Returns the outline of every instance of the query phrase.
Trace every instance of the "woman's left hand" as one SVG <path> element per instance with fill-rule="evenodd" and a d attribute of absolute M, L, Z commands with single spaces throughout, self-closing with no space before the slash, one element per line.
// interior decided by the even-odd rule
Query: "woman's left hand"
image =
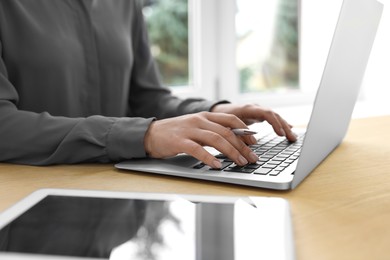
<path fill-rule="evenodd" d="M 238 105 L 234 104 L 224 104 L 215 105 L 210 112 L 226 113 L 235 115 L 248 125 L 256 122 L 260 122 L 267 121 L 273 128 L 276 133 L 280 136 L 285 136 L 288 140 L 293 142 L 296 141 L 296 135 L 291 131 L 292 126 L 283 119 L 280 115 L 269 109 L 260 106 L 255 104 Z"/>

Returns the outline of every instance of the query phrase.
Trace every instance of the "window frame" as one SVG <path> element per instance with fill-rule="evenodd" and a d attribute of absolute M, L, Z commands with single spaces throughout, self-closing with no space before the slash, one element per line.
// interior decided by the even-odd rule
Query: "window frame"
<path fill-rule="evenodd" d="M 195 97 L 193 96 L 216 100 L 228 100 L 238 103 L 258 103 L 267 106 L 272 106 L 293 105 L 307 103 L 313 99 L 313 94 L 301 90 L 291 90 L 279 93 L 239 93 L 239 74 L 236 64 L 236 35 L 235 26 L 236 4 L 236 0 L 188 0 L 189 12 L 189 25 L 190 71 L 190 82 L 189 86 L 175 87 L 170 88 L 174 94 L 182 98 Z"/>
<path fill-rule="evenodd" d="M 236 35 L 235 26 L 236 0 L 218 0 L 220 12 L 222 14 L 218 25 L 220 29 L 221 35 L 219 39 L 224 41 L 220 41 L 220 57 L 222 57 L 219 72 L 220 89 L 224 91 L 219 91 L 221 94 L 219 98 L 224 99 L 231 100 L 237 103 L 255 103 L 270 107 L 288 106 L 309 103 L 314 97 L 314 95 L 301 86 L 298 90 L 286 90 L 271 92 L 262 92 L 240 93 L 239 82 L 239 72 L 237 68 L 237 64 L 235 55 L 236 51 Z M 299 55 L 301 55 L 301 18 L 298 22 L 299 46 Z M 298 0 L 298 6 L 299 18 L 301 15 L 301 0 Z M 300 64 L 299 76 L 301 81 L 302 72 Z M 224 55 L 231 52 L 234 55 Z"/>
<path fill-rule="evenodd" d="M 216 36 L 215 37 L 216 29 L 214 15 L 216 12 L 216 1 L 212 1 L 188 0 L 189 15 L 188 19 L 189 29 L 189 60 L 190 64 L 189 69 L 189 86 L 180 86 L 170 87 L 173 94 L 181 98 L 199 97 L 207 99 L 215 100 L 217 99 L 215 89 L 217 77 L 216 68 L 217 68 L 216 59 L 216 54 L 215 50 L 217 49 Z"/>

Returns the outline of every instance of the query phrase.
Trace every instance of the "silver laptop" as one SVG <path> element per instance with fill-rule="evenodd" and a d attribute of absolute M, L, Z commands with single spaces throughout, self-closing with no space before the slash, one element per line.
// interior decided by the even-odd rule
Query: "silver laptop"
<path fill-rule="evenodd" d="M 291 260 L 295 259 L 295 248 L 289 203 L 285 199 L 266 197 L 239 197 L 144 193 L 115 192 L 107 191 L 48 189 L 42 189 L 31 194 L 0 214 L 0 260 L 90 260 L 94 259 L 127 260 L 182 260 L 210 259 L 221 260 L 245 260 L 252 259 Z"/>
<path fill-rule="evenodd" d="M 346 134 L 357 98 L 383 9 L 383 5 L 375 0 L 344 0 L 340 13 L 320 85 L 317 94 L 308 126 L 302 133 L 297 131 L 300 136 L 296 143 L 290 143 L 283 138 L 275 136 L 256 136 L 260 143 L 252 147 L 255 153 L 259 155 L 259 161 L 255 164 L 239 167 L 222 155 L 217 155 L 224 166 L 222 170 L 213 170 L 188 155 L 183 154 L 167 159 L 135 159 L 116 164 L 117 168 L 126 170 L 137 171 L 184 177 L 281 190 L 293 189 L 322 161 L 340 144 Z"/>

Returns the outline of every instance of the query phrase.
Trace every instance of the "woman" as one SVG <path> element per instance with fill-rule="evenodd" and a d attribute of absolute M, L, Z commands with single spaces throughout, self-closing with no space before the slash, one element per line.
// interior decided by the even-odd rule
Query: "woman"
<path fill-rule="evenodd" d="M 0 0 L 0 161 L 36 165 L 87 162 L 107 162 L 148 156 L 162 158 L 184 152 L 193 156 L 214 168 L 222 167 L 220 162 L 204 149 L 203 145 L 213 146 L 240 165 L 256 161 L 257 157 L 246 145 L 257 142 L 252 136 L 236 137 L 229 128 L 245 128 L 247 123 L 266 120 L 272 125 L 276 133 L 294 142 L 295 137 L 289 124 L 276 113 L 256 105 L 234 105 L 227 102 L 212 102 L 200 99 L 190 99 L 182 100 L 175 97 L 160 83 L 153 59 L 151 55 L 140 2 L 132 0 Z"/>

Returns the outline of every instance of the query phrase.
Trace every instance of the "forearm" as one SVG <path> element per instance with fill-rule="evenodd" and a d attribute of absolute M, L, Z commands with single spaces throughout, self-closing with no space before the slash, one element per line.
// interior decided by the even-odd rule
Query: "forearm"
<path fill-rule="evenodd" d="M 76 118 L 54 117 L 46 113 L 35 113 L 18 110 L 7 102 L 0 101 L 0 161 L 24 164 L 39 165 L 44 165 L 68 163 L 93 162 L 105 162 L 116 161 L 145 156 L 143 140 L 146 131 L 150 123 L 154 119 L 132 118 L 117 118 L 111 117 L 93 116 L 86 118 Z"/>

